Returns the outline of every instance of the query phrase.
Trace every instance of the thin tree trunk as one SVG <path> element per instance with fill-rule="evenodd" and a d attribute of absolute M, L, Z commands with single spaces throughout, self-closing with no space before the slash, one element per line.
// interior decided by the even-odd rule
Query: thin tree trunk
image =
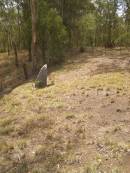
<path fill-rule="evenodd" d="M 0 92 L 4 91 L 3 90 L 3 84 L 1 79 L 0 84 Z"/>
<path fill-rule="evenodd" d="M 31 49 L 31 45 L 29 45 L 28 52 L 28 58 L 29 56 L 28 61 L 31 62 L 32 62 L 32 58 Z"/>
<path fill-rule="evenodd" d="M 8 56 L 10 56 L 10 49 L 9 44 L 9 40 L 8 38 L 7 46 Z"/>
<path fill-rule="evenodd" d="M 28 78 L 28 73 L 26 64 L 24 62 L 23 67 L 24 75 L 26 81 Z"/>
<path fill-rule="evenodd" d="M 31 51 L 31 55 L 33 63 L 33 72 L 37 71 L 36 70 L 37 58 L 37 33 L 36 35 L 37 29 L 36 30 L 37 21 L 36 6 L 36 1 L 38 0 L 31 0 L 30 4 L 31 6 L 31 12 L 32 26 L 32 36 Z"/>
<path fill-rule="evenodd" d="M 19 41 L 18 47 L 20 51 L 21 47 L 21 32 L 20 19 L 20 13 L 19 0 L 18 3 L 17 9 L 18 13 L 18 20 L 17 18 L 18 22 L 18 38 L 19 36 L 18 40 L 19 38 L 18 43 Z"/>
<path fill-rule="evenodd" d="M 8 56 L 10 56 L 10 36 L 8 31 L 6 32 L 7 34 L 7 46 Z"/>
<path fill-rule="evenodd" d="M 15 42 L 11 43 L 13 44 L 13 46 L 15 57 L 15 63 L 16 67 L 19 67 L 18 54 L 17 47 Z"/>

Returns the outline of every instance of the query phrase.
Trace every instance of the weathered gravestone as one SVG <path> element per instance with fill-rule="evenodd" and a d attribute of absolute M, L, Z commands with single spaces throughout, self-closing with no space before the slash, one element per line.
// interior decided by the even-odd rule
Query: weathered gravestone
<path fill-rule="evenodd" d="M 38 88 L 42 88 L 47 86 L 47 64 L 45 64 L 40 70 L 40 71 L 36 79 L 35 83 L 35 87 Z"/>

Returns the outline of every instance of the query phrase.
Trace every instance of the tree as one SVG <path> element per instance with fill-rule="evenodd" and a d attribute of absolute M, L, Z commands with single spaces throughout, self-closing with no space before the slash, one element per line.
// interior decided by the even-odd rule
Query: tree
<path fill-rule="evenodd" d="M 37 0 L 31 0 L 30 2 L 31 8 L 31 12 L 32 26 L 32 40 L 31 49 L 31 53 L 33 64 L 33 71 L 37 70 L 36 69 L 36 67 L 37 63 L 36 65 L 37 61 Z"/>
<path fill-rule="evenodd" d="M 63 61 L 66 53 L 69 49 L 74 48 L 84 47 L 91 46 L 102 46 L 111 48 L 115 46 L 129 46 L 130 42 L 130 2 L 127 0 L 81 0 L 43 0 L 0 0 L 0 16 L 1 14 L 0 23 L 0 51 L 8 51 L 8 54 L 12 53 L 12 49 L 15 54 L 15 64 L 18 65 L 18 51 L 23 49 L 28 50 L 29 54 L 29 61 L 32 61 L 34 71 L 40 63 L 58 63 Z M 119 15 L 119 7 L 121 10 L 124 15 Z"/>

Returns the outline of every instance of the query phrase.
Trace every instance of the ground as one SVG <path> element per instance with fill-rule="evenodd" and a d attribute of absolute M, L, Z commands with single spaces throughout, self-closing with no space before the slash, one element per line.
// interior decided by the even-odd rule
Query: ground
<path fill-rule="evenodd" d="M 105 52 L 104 50 L 88 53 L 76 54 L 63 65 L 58 67 L 50 73 L 48 83 L 49 83 L 48 87 L 40 90 L 34 88 L 33 81 L 30 81 L 16 88 L 6 95 L 1 96 L 0 103 L 0 173 L 8 172 L 9 173 L 97 173 L 101 172 L 106 173 L 129 173 L 130 167 L 130 110 L 130 54 L 127 50 L 123 51 L 116 49 Z"/>

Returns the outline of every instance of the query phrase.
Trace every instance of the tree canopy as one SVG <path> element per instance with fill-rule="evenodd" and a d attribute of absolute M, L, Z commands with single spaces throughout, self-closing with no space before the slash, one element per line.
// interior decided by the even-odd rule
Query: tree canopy
<path fill-rule="evenodd" d="M 47 0 L 0 0 L 0 52 L 6 52 L 7 50 L 9 55 L 12 50 L 14 50 L 16 57 L 16 61 L 18 61 L 17 54 L 17 50 L 21 50 L 23 49 L 28 50 L 29 54 L 29 61 L 33 61 L 35 67 L 40 58 L 43 62 L 52 63 L 58 63 L 64 61 L 64 56 L 67 51 L 72 48 L 82 48 L 99 46 L 111 48 L 117 46 L 129 46 L 130 42 L 130 2 L 127 0 L 71 0 L 53 0 L 55 1 Z M 40 57 L 38 54 L 39 50 L 41 52 Z"/>

